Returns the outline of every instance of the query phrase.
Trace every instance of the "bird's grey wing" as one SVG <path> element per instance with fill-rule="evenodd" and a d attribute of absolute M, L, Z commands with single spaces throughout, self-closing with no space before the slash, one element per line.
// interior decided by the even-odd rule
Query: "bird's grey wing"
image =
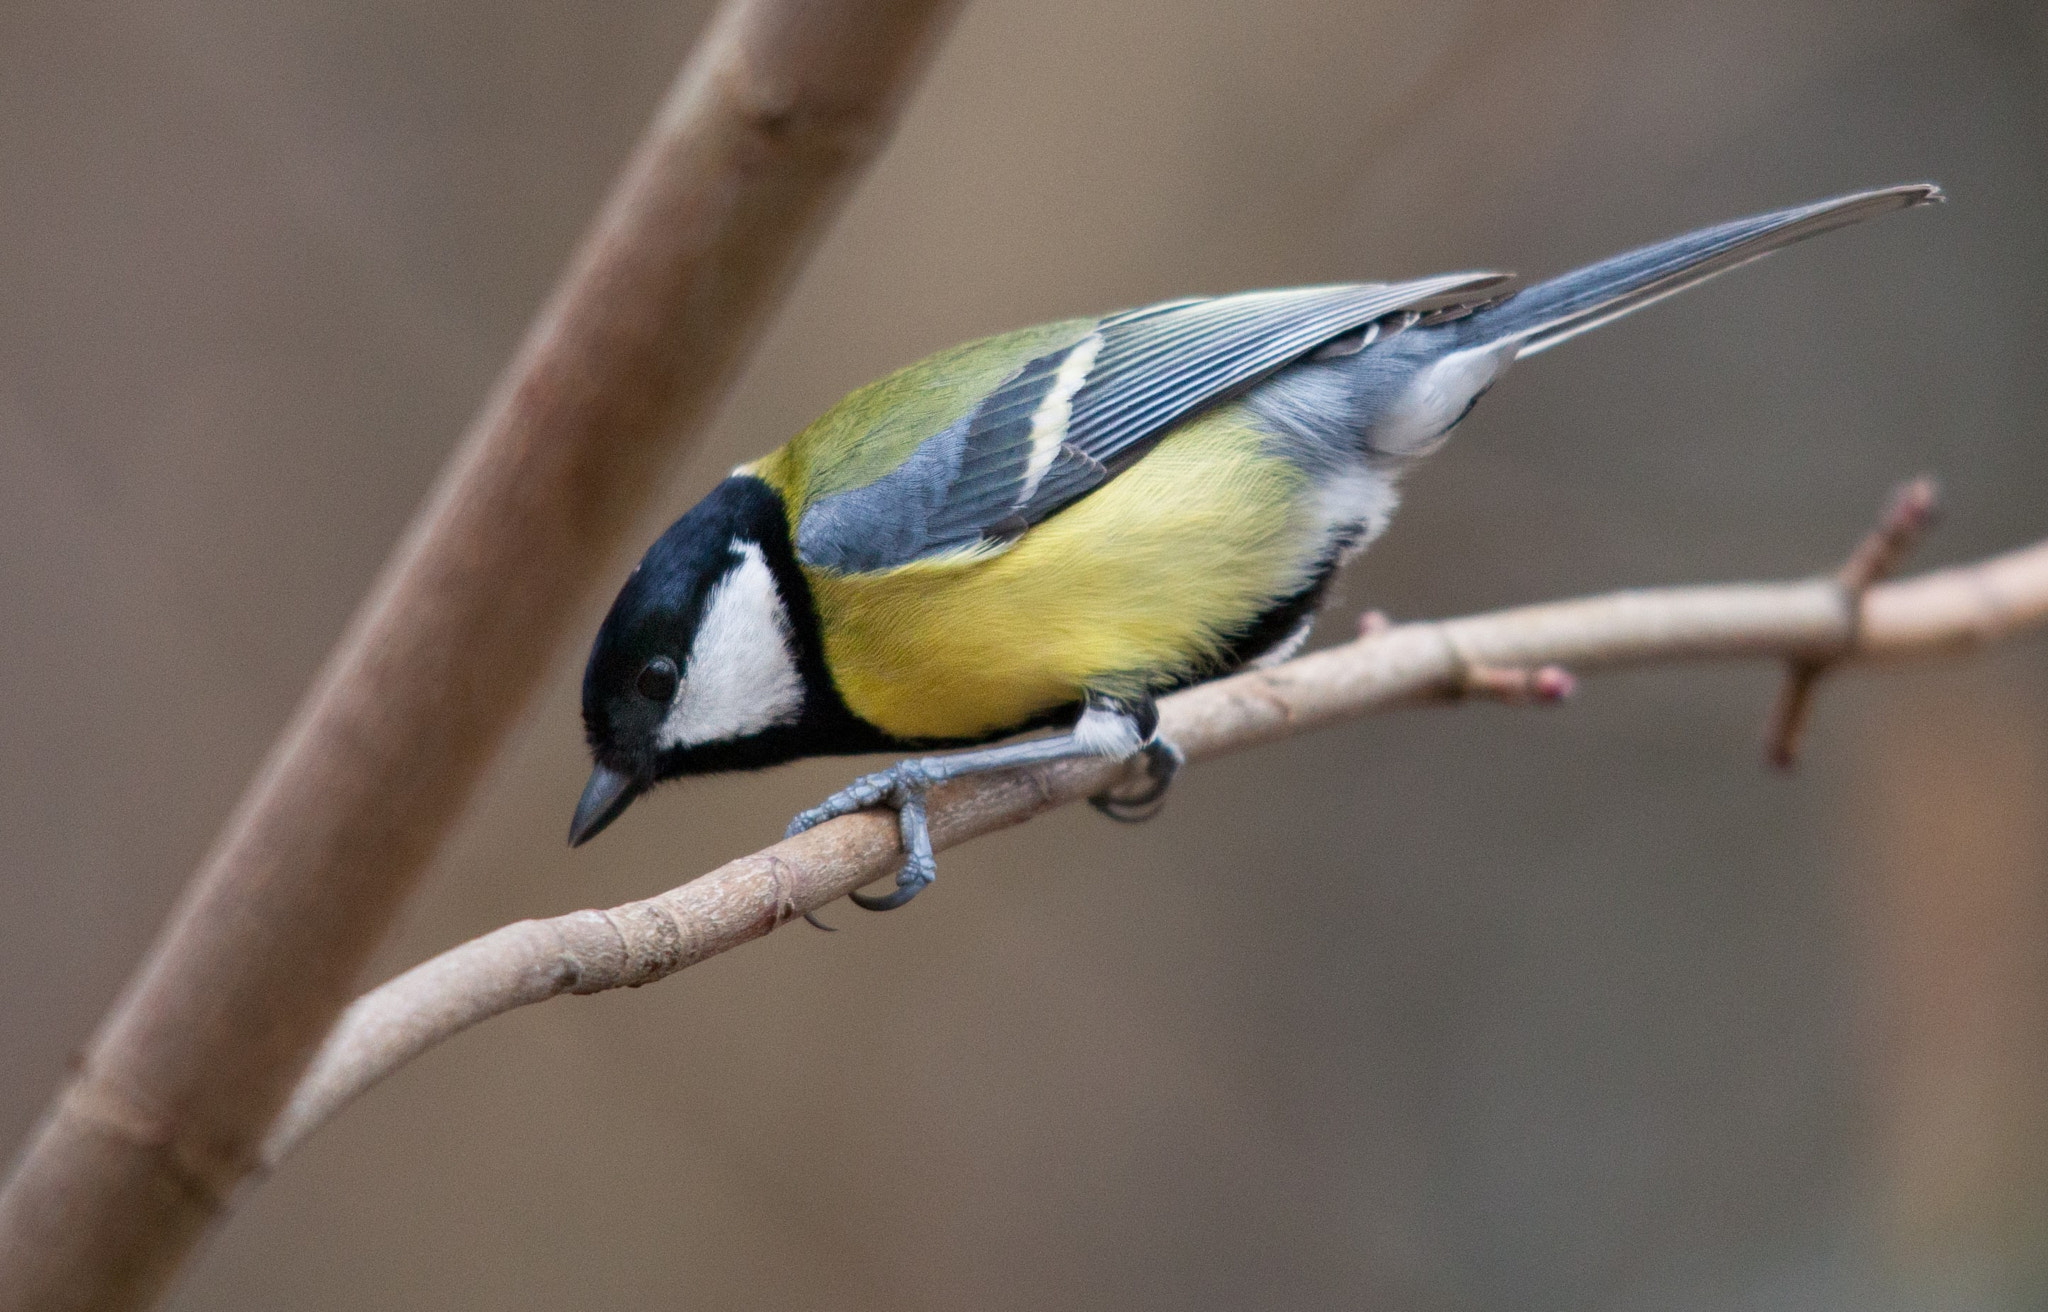
<path fill-rule="evenodd" d="M 798 553 L 809 564 L 850 572 L 874 571 L 981 544 L 1005 542 L 1100 486 L 1143 455 L 1157 439 L 1195 411 L 1238 392 L 1330 341 L 1396 312 L 1427 313 L 1491 298 L 1507 275 L 1462 272 L 1407 283 L 1322 286 L 1172 302 L 1110 315 L 1077 341 L 1025 362 L 959 420 L 921 446 L 903 465 L 872 484 L 824 499 L 807 510 L 799 530 Z"/>

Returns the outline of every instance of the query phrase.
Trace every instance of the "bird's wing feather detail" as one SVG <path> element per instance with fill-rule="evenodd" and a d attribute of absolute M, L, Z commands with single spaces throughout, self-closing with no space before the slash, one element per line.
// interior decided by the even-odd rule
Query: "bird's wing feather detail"
<path fill-rule="evenodd" d="M 1504 274 L 1460 273 L 1405 283 L 1322 286 L 1165 303 L 1105 317 L 1081 338 L 1024 362 L 958 421 L 926 441 L 909 460 L 873 484 L 823 499 L 805 512 L 798 536 L 799 555 L 810 565 L 846 572 L 873 572 L 948 553 L 999 546 L 1108 481 L 1182 419 L 1262 379 L 1334 338 L 1395 312 L 1431 310 L 1479 298 L 1506 280 Z"/>

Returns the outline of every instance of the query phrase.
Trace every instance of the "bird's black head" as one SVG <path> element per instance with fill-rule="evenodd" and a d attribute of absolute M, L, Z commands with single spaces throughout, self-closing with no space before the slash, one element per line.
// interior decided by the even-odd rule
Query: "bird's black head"
<path fill-rule="evenodd" d="M 770 764 L 806 753 L 805 734 L 839 707 L 823 662 L 807 587 L 793 557 L 782 500 L 767 484 L 751 476 L 730 477 L 660 536 L 623 587 L 595 638 L 582 686 L 583 716 L 595 766 L 571 825 L 571 844 L 581 844 L 616 818 L 638 794 L 660 779 Z"/>

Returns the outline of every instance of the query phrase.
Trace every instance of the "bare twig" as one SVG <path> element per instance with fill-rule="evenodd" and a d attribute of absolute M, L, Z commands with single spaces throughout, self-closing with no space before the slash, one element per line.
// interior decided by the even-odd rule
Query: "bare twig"
<path fill-rule="evenodd" d="M 1633 591 L 1431 623 L 1367 622 L 1358 640 L 1265 670 L 1250 672 L 1179 693 L 1162 703 L 1162 730 L 1198 761 L 1367 712 L 1470 695 L 1474 671 L 1492 671 L 1531 695 L 1564 674 L 1551 661 L 1591 669 L 1690 660 L 1743 658 L 1873 660 L 1959 652 L 2048 620 L 2048 540 L 1981 563 L 1869 589 L 1859 619 L 1844 609 L 1835 580 Z M 431 1046 L 490 1016 L 552 997 L 646 984 L 755 938 L 895 870 L 901 859 L 893 817 L 869 813 L 838 819 L 641 902 L 508 926 L 436 957 L 357 1000 L 329 1038 L 266 1146 L 266 1161 L 278 1161 L 358 1094 Z M 961 781 L 934 791 L 929 815 L 935 844 L 944 849 L 1120 783 L 1123 766 L 1101 762 L 1069 762 L 1028 771 Z"/>
<path fill-rule="evenodd" d="M 259 1142 L 354 988 L 357 975 L 543 673 L 573 606 L 607 564 L 686 433 L 701 427 L 800 261 L 880 145 L 959 0 L 731 0 L 716 16 L 526 342 L 124 995 L 0 1194 L 0 1309 L 131 1308 L 150 1302 L 259 1156 Z"/>
<path fill-rule="evenodd" d="M 1533 668 L 1474 665 L 1466 670 L 1462 682 L 1462 695 L 1493 700 L 1512 705 L 1552 704 L 1564 701 L 1574 694 L 1577 686 L 1575 678 L 1563 667 L 1554 664 Z"/>
<path fill-rule="evenodd" d="M 1854 633 L 1860 624 L 1864 600 L 1870 588 L 1892 574 L 1906 559 L 1932 522 L 1938 505 L 1938 488 L 1932 479 L 1923 476 L 1898 487 L 1878 524 L 1859 543 L 1834 577 L 1851 632 L 1844 645 L 1844 655 L 1854 644 Z M 1772 711 L 1767 738 L 1769 762 L 1781 770 L 1796 765 L 1819 679 L 1842 657 L 1838 653 L 1788 659 L 1784 680 Z"/>

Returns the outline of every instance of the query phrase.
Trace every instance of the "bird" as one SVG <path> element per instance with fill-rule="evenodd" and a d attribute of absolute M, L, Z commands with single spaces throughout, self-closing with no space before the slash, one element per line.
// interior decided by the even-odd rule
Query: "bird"
<path fill-rule="evenodd" d="M 1143 771 L 1122 791 L 1093 799 L 1113 819 L 1140 820 L 1156 811 L 1184 758 L 1158 730 L 1157 698 L 1178 688 L 1288 657 L 1302 645 L 1334 574 L 1387 528 L 1403 473 L 1434 451 L 1512 364 L 1799 240 L 1886 213 L 1946 199 L 1933 183 L 1862 191 L 1696 230 L 1524 287 L 1497 271 L 1195 297 L 1009 332 L 947 350 L 853 392 L 778 450 L 736 469 L 651 543 L 597 630 L 582 681 L 582 716 L 594 764 L 571 821 L 570 845 L 586 843 L 658 781 L 827 755 L 899 753 L 898 765 L 863 776 L 790 822 L 789 835 L 859 809 L 894 809 L 905 859 L 889 892 L 849 896 L 870 911 L 902 907 L 936 878 L 925 794 L 941 781 L 1079 756 L 1140 761 Z"/>

